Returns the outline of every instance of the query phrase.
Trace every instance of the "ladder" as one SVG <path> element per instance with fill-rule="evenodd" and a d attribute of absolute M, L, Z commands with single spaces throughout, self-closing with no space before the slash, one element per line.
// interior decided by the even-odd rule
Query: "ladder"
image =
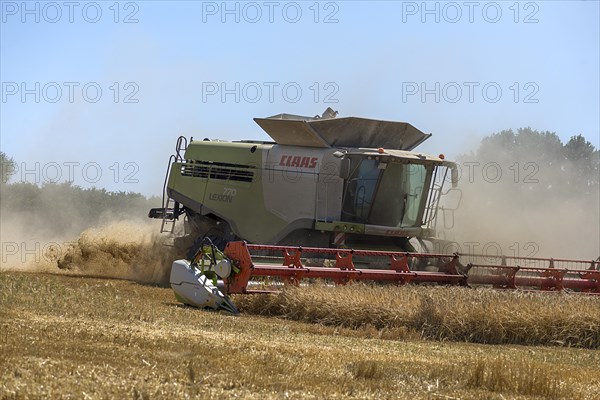
<path fill-rule="evenodd" d="M 176 219 L 174 215 L 175 205 L 175 201 L 171 198 L 167 196 L 166 204 L 163 205 L 163 215 L 161 224 L 161 228 L 160 233 L 173 233 L 175 225 Z"/>
<path fill-rule="evenodd" d="M 186 150 L 188 145 L 188 139 L 181 135 L 177 140 L 176 145 L 175 154 L 171 155 L 169 159 L 163 187 L 162 208 L 162 212 L 161 233 L 174 233 L 175 224 L 178 217 L 179 204 L 173 199 L 168 196 L 167 191 L 167 184 L 173 162 L 184 162 L 181 152 Z M 191 141 L 194 138 L 190 138 Z"/>

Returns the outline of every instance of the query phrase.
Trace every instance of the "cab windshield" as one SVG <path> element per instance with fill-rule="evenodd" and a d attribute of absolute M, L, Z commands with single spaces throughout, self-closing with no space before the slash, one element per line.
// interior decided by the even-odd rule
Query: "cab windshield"
<path fill-rule="evenodd" d="M 422 225 L 420 209 L 423 202 L 423 196 L 427 193 L 426 184 L 434 167 L 417 164 L 404 164 L 393 162 L 380 162 L 374 159 L 351 159 L 351 175 L 347 181 L 345 187 L 342 214 L 342 220 L 352 222 L 395 227 L 409 227 Z"/>

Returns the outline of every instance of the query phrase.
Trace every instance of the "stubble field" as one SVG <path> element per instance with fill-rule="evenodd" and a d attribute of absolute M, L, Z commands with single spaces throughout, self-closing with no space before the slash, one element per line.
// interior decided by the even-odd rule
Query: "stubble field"
<path fill-rule="evenodd" d="M 272 297 L 236 297 L 243 312 L 241 316 L 202 311 L 177 304 L 170 289 L 121 280 L 46 274 L 4 272 L 0 274 L 0 398 L 285 398 L 530 399 L 539 398 L 600 399 L 600 304 L 597 297 L 523 294 L 450 288 L 405 288 L 361 286 L 297 288 Z M 530 332 L 532 346 L 518 344 Z M 527 325 L 519 330 L 514 321 Z M 475 330 L 470 338 L 464 333 Z"/>

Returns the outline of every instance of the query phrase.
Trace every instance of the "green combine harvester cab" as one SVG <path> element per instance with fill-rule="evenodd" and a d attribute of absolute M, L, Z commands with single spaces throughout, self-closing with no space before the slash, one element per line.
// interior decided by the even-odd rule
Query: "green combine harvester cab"
<path fill-rule="evenodd" d="M 274 140 L 270 142 L 248 140 L 229 142 L 217 140 L 178 140 L 177 153 L 170 159 L 162 207 L 150 210 L 149 217 L 163 219 L 162 231 L 173 232 L 174 222 L 184 215 L 185 233 L 199 238 L 208 237 L 222 249 L 227 242 L 238 240 L 261 244 L 415 251 L 410 239 L 424 240 L 435 238 L 435 222 L 439 200 L 446 182 L 457 183 L 456 165 L 439 157 L 412 151 L 429 137 L 408 123 L 383 121 L 352 117 L 336 118 L 337 112 L 329 109 L 321 116 L 311 117 L 283 114 L 253 120 Z"/>

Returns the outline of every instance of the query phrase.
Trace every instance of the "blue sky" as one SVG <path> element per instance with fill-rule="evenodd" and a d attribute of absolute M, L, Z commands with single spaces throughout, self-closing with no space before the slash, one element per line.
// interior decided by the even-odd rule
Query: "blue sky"
<path fill-rule="evenodd" d="M 159 195 L 167 162 L 179 135 L 228 139 L 268 139 L 252 119 L 284 112 L 313 115 L 331 106 L 343 116 L 352 115 L 409 122 L 433 136 L 420 149 L 433 154 L 444 152 L 449 159 L 476 147 L 481 137 L 508 128 L 530 127 L 554 131 L 565 141 L 572 135 L 582 134 L 599 148 L 600 9 L 598 1 L 486 2 L 226 2 L 75 2 L 70 7 L 64 3 L 26 2 L 1 1 L 1 149 L 16 160 L 20 167 L 33 172 L 15 177 L 33 181 L 73 179 L 76 184 Z"/>

